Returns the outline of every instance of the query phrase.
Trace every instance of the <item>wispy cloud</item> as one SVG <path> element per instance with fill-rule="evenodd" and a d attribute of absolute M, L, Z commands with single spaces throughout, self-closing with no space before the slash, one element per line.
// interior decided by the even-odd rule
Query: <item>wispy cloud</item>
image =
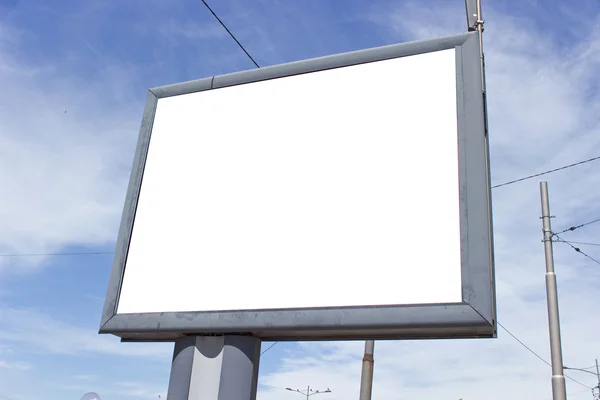
<path fill-rule="evenodd" d="M 4 89 L 0 101 L 0 181 L 3 193 L 0 223 L 3 227 L 0 237 L 0 252 L 5 253 L 41 253 L 55 251 L 69 244 L 103 244 L 114 240 L 120 213 L 139 120 L 141 101 L 131 102 L 126 93 L 131 71 L 118 70 L 109 64 L 102 68 L 99 81 L 86 80 L 76 76 L 67 81 L 51 64 L 40 67 L 34 66 L 11 49 L 17 46 L 0 46 L 0 86 Z M 20 43 L 17 31 L 0 25 L 4 43 Z M 12 266 L 18 263 L 38 264 L 44 261 L 44 257 L 11 259 Z M 109 106 L 106 99 L 115 101 Z"/>
<path fill-rule="evenodd" d="M 1 360 L 0 361 L 0 369 L 3 368 L 17 370 L 28 370 L 32 368 L 32 365 L 28 363 L 20 362 L 12 362 Z"/>
<path fill-rule="evenodd" d="M 22 309 L 0 308 L 0 315 L 3 327 L 0 333 L 0 340 L 15 344 L 28 345 L 21 348 L 28 352 L 36 353 L 70 355 L 79 356 L 110 355 L 114 357 L 138 357 L 161 360 L 168 360 L 172 354 L 172 345 L 167 344 L 121 343 L 116 337 L 105 335 L 99 335 L 96 328 L 84 328 L 58 320 L 46 314 L 28 309 Z"/>

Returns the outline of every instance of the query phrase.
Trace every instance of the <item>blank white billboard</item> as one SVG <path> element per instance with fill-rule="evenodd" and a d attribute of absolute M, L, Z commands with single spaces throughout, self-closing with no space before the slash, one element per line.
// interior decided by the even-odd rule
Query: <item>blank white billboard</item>
<path fill-rule="evenodd" d="M 459 214 L 455 51 L 447 50 L 159 99 L 129 249 L 118 313 L 172 312 L 461 302 L 461 274 Z"/>
<path fill-rule="evenodd" d="M 477 58 L 478 38 L 472 33 L 433 41 L 385 47 L 162 87 L 150 92 L 138 144 L 101 330 L 131 339 L 171 338 L 183 332 L 248 332 L 262 337 L 303 339 L 384 336 L 388 337 L 428 335 L 434 337 L 493 336 L 493 269 L 486 139 L 484 133 Z"/>

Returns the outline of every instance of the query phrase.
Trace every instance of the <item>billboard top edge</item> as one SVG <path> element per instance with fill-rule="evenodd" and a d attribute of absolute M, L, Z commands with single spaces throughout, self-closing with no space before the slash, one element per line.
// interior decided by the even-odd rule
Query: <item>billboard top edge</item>
<path fill-rule="evenodd" d="M 247 70 L 221 75 L 211 76 L 194 80 L 161 86 L 149 89 L 156 98 L 164 98 L 242 84 L 324 70 L 395 58 L 421 54 L 450 49 L 463 44 L 469 39 L 476 36 L 478 32 L 467 32 L 439 38 L 421 40 L 401 43 L 336 54 L 269 66 L 258 69 Z"/>

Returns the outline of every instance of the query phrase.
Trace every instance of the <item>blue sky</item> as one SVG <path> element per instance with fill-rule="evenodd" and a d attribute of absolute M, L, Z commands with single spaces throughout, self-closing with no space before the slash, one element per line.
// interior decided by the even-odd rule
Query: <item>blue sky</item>
<path fill-rule="evenodd" d="M 133 0 L 120 2 L 0 0 L 0 254 L 75 252 L 112 252 L 147 88 L 250 68 L 254 67 L 199 1 Z M 486 23 L 485 44 L 487 66 L 493 182 L 498 183 L 600 155 L 600 101 L 597 79 L 600 62 L 600 5 L 595 1 L 505 1 L 483 2 Z M 165 396 L 172 346 L 167 344 L 122 344 L 114 337 L 96 335 L 112 258 L 110 254 L 87 256 L 0 257 L 0 396 L 15 400 L 80 398 L 86 391 L 96 391 L 105 399 L 127 400 Z M 328 1 L 222 0 L 211 5 L 261 66 L 465 31 L 464 1 Z M 496 340 L 377 343 L 374 399 L 439 398 L 550 399 L 550 369 L 501 330 Z M 503 325 L 549 360 L 537 179 L 494 190 L 499 320 Z M 330 400 L 357 396 L 362 343 L 279 343 L 262 357 L 260 400 L 295 396 L 280 390 L 285 387 L 331 387 Z M 600 266 L 563 246 L 555 246 L 566 365 L 589 367 L 600 354 L 598 310 Z M 556 229 L 600 218 L 600 161 L 548 175 Z M 598 243 L 599 223 L 564 235 L 572 240 Z M 589 390 L 569 380 L 568 389 L 575 399 L 589 396 Z M 572 373 L 574 378 L 592 387 L 595 383 L 592 375 Z M 590 255 L 600 260 L 600 247 L 581 246 Z"/>

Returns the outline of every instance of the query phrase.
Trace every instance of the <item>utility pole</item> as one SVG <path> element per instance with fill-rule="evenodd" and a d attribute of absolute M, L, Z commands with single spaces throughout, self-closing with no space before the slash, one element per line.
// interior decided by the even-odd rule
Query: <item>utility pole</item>
<path fill-rule="evenodd" d="M 306 396 L 306 400 L 309 400 L 310 396 L 317 395 L 315 394 L 331 393 L 331 391 L 328 387 L 326 390 L 314 390 L 309 387 L 311 386 L 308 386 L 305 392 L 303 389 L 302 391 L 298 389 L 286 388 L 286 390 L 299 393 L 305 396 Z"/>
<path fill-rule="evenodd" d="M 366 340 L 365 343 L 365 347 L 363 359 L 362 368 L 360 391 L 359 400 L 371 400 L 373 378 L 374 368 L 374 340 Z"/>
<path fill-rule="evenodd" d="M 546 286 L 549 328 L 551 355 L 552 379 L 551 377 L 552 386 L 553 400 L 566 400 L 566 386 L 563 368 L 561 338 L 558 301 L 557 284 L 554 265 L 552 241 L 553 233 L 551 229 L 551 217 L 549 203 L 548 186 L 546 181 L 542 181 L 540 184 L 543 230 L 543 238 L 545 254 L 546 268 Z"/>

